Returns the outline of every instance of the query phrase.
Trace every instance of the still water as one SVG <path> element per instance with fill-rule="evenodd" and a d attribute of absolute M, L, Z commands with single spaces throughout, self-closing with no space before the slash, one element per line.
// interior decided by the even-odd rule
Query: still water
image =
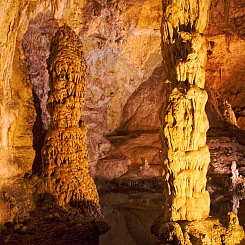
<path fill-rule="evenodd" d="M 136 193 L 107 193 L 100 196 L 100 200 L 102 207 L 102 211 L 106 219 L 110 224 L 111 228 L 108 232 L 100 237 L 100 245 L 157 245 L 158 243 L 157 239 L 150 232 L 150 228 L 154 220 L 162 214 L 163 197 L 162 193 L 142 192 Z M 219 217 L 232 210 L 233 203 L 232 202 L 232 196 L 226 195 L 226 193 L 218 191 L 211 194 L 211 209 L 210 213 L 212 216 Z M 238 215 L 241 225 L 245 228 L 245 199 L 241 199 L 238 211 Z"/>

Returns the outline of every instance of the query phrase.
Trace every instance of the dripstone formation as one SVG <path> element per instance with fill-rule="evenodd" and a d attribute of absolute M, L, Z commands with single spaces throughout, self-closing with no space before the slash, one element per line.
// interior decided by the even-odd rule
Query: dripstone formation
<path fill-rule="evenodd" d="M 51 117 L 51 124 L 47 132 L 42 152 L 42 167 L 39 174 L 32 173 L 32 175 L 26 174 L 24 181 L 30 196 L 28 196 L 35 204 L 26 216 L 20 218 L 16 216 L 15 220 L 6 231 L 0 234 L 0 244 L 17 244 L 16 241 L 20 241 L 26 244 L 32 244 L 36 243 L 41 244 L 88 244 L 95 245 L 99 244 L 99 236 L 108 231 L 109 227 L 108 223 L 104 221 L 99 203 L 99 199 L 95 184 L 88 172 L 88 155 L 85 140 L 87 130 L 85 125 L 80 119 L 84 103 L 86 65 L 83 56 L 82 45 L 77 35 L 66 25 L 59 28 L 51 42 L 50 55 L 47 61 L 47 67 L 49 72 L 50 88 L 48 99 L 47 108 Z"/>
<path fill-rule="evenodd" d="M 152 233 L 160 239 L 162 244 L 239 244 L 244 237 L 244 233 L 242 228 L 239 224 L 237 216 L 231 212 L 226 220 L 226 226 L 220 224 L 218 219 L 213 218 L 209 218 L 210 204 L 210 199 L 209 194 L 206 190 L 206 176 L 210 159 L 209 149 L 206 144 L 206 133 L 209 127 L 207 116 L 205 112 L 205 105 L 208 97 L 204 87 L 205 81 L 206 43 L 204 34 L 208 21 L 208 14 L 210 1 L 204 0 L 163 0 L 162 42 L 163 66 L 167 79 L 167 95 L 168 99 L 167 106 L 161 111 L 162 123 L 162 128 L 163 148 L 167 147 L 167 153 L 163 164 L 165 185 L 164 194 L 164 214 L 156 220 L 151 228 Z"/>
<path fill-rule="evenodd" d="M 88 155 L 85 140 L 87 130 L 85 124 L 80 121 L 81 114 L 84 103 L 84 95 L 86 83 L 85 79 L 86 67 L 82 51 L 82 45 L 78 37 L 69 27 L 65 25 L 58 30 L 51 44 L 51 52 L 48 61 L 48 67 L 50 78 L 50 91 L 48 101 L 48 110 L 51 116 L 51 125 L 47 133 L 44 146 L 42 152 L 42 183 L 39 189 L 39 193 L 48 194 L 54 197 L 56 203 L 60 206 L 64 207 L 68 205 L 84 210 L 92 215 L 100 210 L 98 194 L 93 180 L 88 173 Z"/>
<path fill-rule="evenodd" d="M 209 1 L 175 0 L 171 1 L 163 1 L 164 13 L 162 27 L 162 45 L 164 65 L 165 70 L 169 84 L 169 96 L 167 109 L 162 112 L 163 133 L 166 140 L 168 149 L 167 158 L 164 162 L 166 186 L 165 197 L 166 203 L 165 207 L 166 213 L 166 219 L 171 221 L 184 220 L 200 220 L 209 217 L 210 198 L 208 193 L 205 189 L 206 185 L 206 176 L 207 170 L 210 160 L 209 150 L 206 144 L 206 133 L 209 127 L 207 116 L 205 112 L 205 105 L 207 101 L 207 94 L 204 89 L 205 77 L 205 72 L 204 68 L 206 60 L 206 41 L 203 35 L 208 21 Z"/>

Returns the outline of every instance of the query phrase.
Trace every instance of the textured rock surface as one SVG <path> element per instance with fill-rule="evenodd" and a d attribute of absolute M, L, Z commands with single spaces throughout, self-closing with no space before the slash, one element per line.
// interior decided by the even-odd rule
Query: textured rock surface
<path fill-rule="evenodd" d="M 146 81 L 141 84 L 128 99 L 126 104 L 123 110 L 122 119 L 120 126 L 119 131 L 125 132 L 136 131 L 146 131 L 159 130 L 160 126 L 159 111 L 162 105 L 158 101 L 164 101 L 164 87 L 162 81 L 164 80 L 162 71 L 162 67 L 157 67 L 153 72 L 150 78 Z"/>
<path fill-rule="evenodd" d="M 24 61 L 32 84 L 33 96 L 36 96 L 38 100 L 38 106 L 41 108 L 35 108 L 41 110 L 41 121 L 43 125 L 43 129 L 47 130 L 50 123 L 50 116 L 48 112 L 46 107 L 48 96 L 48 92 L 50 88 L 49 81 L 48 70 L 46 69 L 47 65 L 46 59 L 48 58 L 51 39 L 59 27 L 58 22 L 53 16 L 51 12 L 47 10 L 40 13 L 33 19 L 30 22 L 28 28 L 23 37 L 22 44 L 23 49 L 24 53 Z"/>
<path fill-rule="evenodd" d="M 94 183 L 88 172 L 88 165 L 87 150 L 85 142 L 86 132 L 86 126 L 80 119 L 82 110 L 84 105 L 84 95 L 86 84 L 85 78 L 86 70 L 86 65 L 83 57 L 82 46 L 81 42 L 71 28 L 65 25 L 58 30 L 51 44 L 51 52 L 48 61 L 48 67 L 50 78 L 50 89 L 48 101 L 48 109 L 51 116 L 51 124 L 46 136 L 45 142 L 42 152 L 42 167 L 41 182 L 38 188 L 38 193 L 44 195 L 48 194 L 54 197 L 57 204 L 62 207 L 68 205 L 81 209 L 82 213 L 85 209 L 93 215 L 99 210 L 99 200 L 97 191 Z"/>
<path fill-rule="evenodd" d="M 109 228 L 108 224 L 104 222 L 100 211 L 99 198 L 94 181 L 90 176 L 88 172 L 88 156 L 85 140 L 87 130 L 85 124 L 80 120 L 81 114 L 84 104 L 84 95 L 86 84 L 85 76 L 86 72 L 86 65 L 83 56 L 82 45 L 79 39 L 75 33 L 69 26 L 65 25 L 60 27 L 52 41 L 51 46 L 51 51 L 48 61 L 48 67 L 50 79 L 50 88 L 47 104 L 51 120 L 42 151 L 42 166 L 40 176 L 34 175 L 30 178 L 26 175 L 25 182 L 29 184 L 29 191 L 35 191 L 33 196 L 35 201 L 31 200 L 31 204 L 35 203 L 34 207 L 28 206 L 26 216 L 17 214 L 22 210 L 18 208 L 18 203 L 22 203 L 22 206 L 27 206 L 31 195 L 27 195 L 27 200 L 17 200 L 8 192 L 3 192 L 2 198 L 5 203 L 0 204 L 8 217 L 1 217 L 10 221 L 7 228 L 1 232 L 0 239 L 1 244 L 18 244 L 20 240 L 24 243 L 32 244 L 35 240 L 40 244 L 73 244 L 78 241 L 83 244 L 98 244 L 98 239 L 99 235 L 105 233 Z M 10 205 L 10 212 L 4 207 Z M 14 196 L 18 190 L 16 185 Z M 26 235 L 26 231 L 32 235 Z"/>
<path fill-rule="evenodd" d="M 223 136 L 218 137 L 214 135 L 213 134 L 212 136 L 210 131 L 210 136 L 208 137 L 207 144 L 209 148 L 211 157 L 211 165 L 209 171 L 210 174 L 231 174 L 231 164 L 234 160 L 238 165 L 239 167 L 239 171 L 243 176 L 245 173 L 245 146 L 237 141 L 237 139 L 232 135 L 223 134 Z"/>
<path fill-rule="evenodd" d="M 48 56 L 51 38 L 59 26 L 68 23 L 76 32 L 82 40 L 85 52 L 84 56 L 88 67 L 86 99 L 82 118 L 88 126 L 87 143 L 89 154 L 89 166 L 94 177 L 132 179 L 136 178 L 140 179 L 160 175 L 159 165 L 160 145 L 158 134 L 160 123 L 158 116 L 159 101 L 166 101 L 163 91 L 168 84 L 161 85 L 166 76 L 160 73 L 161 57 L 161 42 L 160 25 L 162 13 L 161 1 L 151 0 L 116 1 L 84 0 L 41 1 L 27 0 L 6 0 L 0 4 L 1 19 L 0 44 L 1 49 L 0 56 L 0 162 L 1 208 L 5 209 L 1 222 L 12 221 L 14 217 L 13 213 L 22 213 L 25 208 L 21 195 L 26 197 L 22 180 L 24 173 L 29 170 L 39 171 L 41 167 L 41 151 L 45 130 L 49 124 L 48 115 L 45 111 L 49 87 L 45 60 Z M 209 97 L 207 111 L 211 126 L 214 130 L 208 142 L 211 152 L 211 164 L 209 169 L 212 174 L 229 172 L 232 161 L 237 161 L 238 170 L 244 169 L 243 133 L 230 130 L 225 122 L 226 112 L 230 112 L 229 103 L 234 111 L 238 125 L 243 128 L 244 115 L 244 78 L 244 2 L 239 0 L 212 0 L 209 25 L 206 32 L 208 52 L 206 86 Z M 227 175 L 223 178 L 212 178 L 222 190 Z M 228 103 L 228 110 L 222 110 L 225 99 Z M 228 116 L 234 124 L 232 111 Z M 8 205 L 15 199 L 18 205 Z M 106 136 L 109 132 L 114 134 L 111 138 Z M 220 133 L 217 127 L 221 127 L 225 130 Z M 5 199 L 3 192 L 10 196 Z M 217 198 L 219 204 L 220 193 Z"/>
<path fill-rule="evenodd" d="M 211 3 L 210 20 L 208 28 L 205 34 L 206 34 L 208 41 L 208 49 L 207 74 L 206 85 L 214 91 L 218 92 L 218 98 L 221 97 L 228 101 L 235 113 L 238 125 L 244 129 L 244 109 L 243 102 L 245 97 L 244 86 L 244 82 L 245 68 L 244 64 L 245 54 L 245 42 L 244 37 L 245 33 L 244 29 L 245 9 L 245 3 L 242 1 L 234 0 L 226 1 L 216 0 Z"/>
<path fill-rule="evenodd" d="M 68 1 L 67 5 L 68 7 L 61 18 L 60 12 L 62 9 L 57 10 L 54 15 L 49 11 L 44 11 L 32 20 L 24 37 L 24 42 L 25 58 L 26 64 L 30 71 L 34 92 L 40 101 L 36 105 L 41 108 L 37 112 L 38 116 L 42 118 L 41 125 L 34 130 L 40 139 L 40 145 L 42 141 L 42 135 L 38 135 L 42 127 L 47 128 L 49 124 L 49 117 L 45 108 L 46 104 L 48 87 L 48 78 L 43 59 L 49 54 L 48 47 L 52 35 L 57 28 L 57 24 L 66 21 L 76 30 L 84 43 L 85 57 L 88 67 L 86 99 L 83 117 L 88 126 L 87 144 L 88 144 L 90 166 L 94 166 L 100 158 L 104 158 L 110 147 L 110 144 L 104 135 L 109 132 L 113 132 L 119 127 L 123 117 L 122 112 L 127 100 L 140 84 L 149 78 L 153 72 L 155 68 L 161 64 L 160 45 L 160 35 L 159 30 L 161 14 L 161 5 L 156 1 L 145 1 L 129 4 L 125 1 L 113 2 L 76 2 L 72 3 Z M 139 47 L 142 51 L 140 53 L 132 47 Z M 72 16 L 73 11 L 77 13 L 76 16 Z M 147 44 L 148 48 L 144 48 Z"/>
<path fill-rule="evenodd" d="M 28 171 L 30 168 L 30 162 L 32 162 L 35 156 L 35 152 L 33 148 L 33 135 L 32 128 L 36 115 L 35 111 L 33 98 L 32 93 L 31 81 L 29 80 L 29 76 L 28 72 L 25 67 L 20 56 L 19 51 L 16 50 L 14 57 L 13 66 L 16 70 L 12 75 L 12 83 L 13 89 L 12 94 L 14 106 L 12 110 L 16 112 L 16 117 L 13 122 L 13 124 L 7 133 L 12 134 L 12 141 L 9 145 L 9 147 L 12 151 L 13 156 L 10 162 L 12 162 L 12 166 L 17 165 L 18 171 L 19 173 Z M 17 43 L 18 48 L 20 48 L 21 43 Z M 11 173 L 15 175 L 17 173 Z"/>
<path fill-rule="evenodd" d="M 88 126 L 88 136 L 87 140 L 88 146 L 90 163 L 93 167 L 99 159 L 105 158 L 111 146 L 110 142 L 105 137 L 106 134 L 114 134 L 121 126 L 125 121 L 124 114 L 130 104 L 134 108 L 140 95 L 136 95 L 133 103 L 131 98 L 141 84 L 149 79 L 155 70 L 161 63 L 160 31 L 159 33 L 161 14 L 161 6 L 158 1 L 150 1 L 135 1 L 131 2 L 123 1 L 111 1 L 99 2 L 87 6 L 86 19 L 87 19 L 86 28 L 80 32 L 84 45 L 87 49 L 85 56 L 87 60 L 88 70 L 88 88 L 86 94 L 86 102 L 83 117 Z M 135 116 L 136 123 L 142 120 Z M 95 9 L 94 14 L 91 15 L 91 9 Z M 135 129 L 141 129 L 138 123 Z M 147 108 L 143 101 L 142 108 Z M 133 114 L 135 110 L 131 110 Z M 145 46 L 149 47 L 146 50 Z"/>
<path fill-rule="evenodd" d="M 86 62 L 89 66 L 87 78 L 88 82 L 86 94 L 86 103 L 83 113 L 83 117 L 88 126 L 87 142 L 89 153 L 89 160 L 91 168 L 95 166 L 98 160 L 105 157 L 111 146 L 105 135 L 110 131 L 115 131 L 122 119 L 123 108 L 128 98 L 142 82 L 148 79 L 155 68 L 161 64 L 160 35 L 159 31 L 161 15 L 161 4 L 157 1 L 135 1 L 131 3 L 124 1 L 113 2 L 109 1 L 77 1 L 73 0 L 63 1 L 9 1 L 0 4 L 2 16 L 1 21 L 2 25 L 1 32 L 1 65 L 0 69 L 1 77 L 1 94 L 0 98 L 1 110 L 1 133 L 0 148 L 1 154 L 0 163 L 1 173 L 0 184 L 6 182 L 11 189 L 13 176 L 18 176 L 20 183 L 24 174 L 32 169 L 36 173 L 41 169 L 41 152 L 45 131 L 49 125 L 49 116 L 46 110 L 47 93 L 49 89 L 48 82 L 48 75 L 45 65 L 45 60 L 49 54 L 49 47 L 51 39 L 58 27 L 66 22 L 76 30 L 84 44 Z M 122 165 L 123 171 L 118 173 L 117 167 L 111 168 L 112 176 L 120 176 L 128 166 Z M 108 168 L 101 166 L 106 175 L 110 175 Z M 93 172 L 95 176 L 100 175 L 101 169 Z M 18 200 L 18 194 L 13 192 L 12 197 Z M 7 186 L 3 185 L 2 191 L 7 191 Z M 138 160 L 140 156 L 134 156 Z M 130 162 L 126 158 L 125 163 Z M 3 222 L 7 221 L 5 216 Z"/>
<path fill-rule="evenodd" d="M 186 222 L 186 221 L 178 223 L 179 222 L 170 222 L 163 225 L 158 226 L 157 221 L 152 228 L 152 232 L 158 236 L 162 244 L 195 244 L 193 245 L 202 244 L 224 244 L 228 245 L 235 244 L 243 244 L 245 235 L 243 229 L 239 224 L 238 217 L 234 213 L 230 212 L 228 220 L 222 220 L 222 224 L 218 219 L 213 218 L 209 218 L 202 221 Z M 159 220 L 160 225 L 162 220 Z"/>
<path fill-rule="evenodd" d="M 169 85 L 168 100 L 166 107 L 162 111 L 162 121 L 164 129 L 164 135 L 168 147 L 167 158 L 164 162 L 164 176 L 166 183 L 166 188 L 164 195 L 166 201 L 165 206 L 165 214 L 166 220 L 172 221 L 183 220 L 199 220 L 207 218 L 209 215 L 210 201 L 208 192 L 206 190 L 206 177 L 208 166 L 210 159 L 209 151 L 206 145 L 206 133 L 209 126 L 207 116 L 205 112 L 205 105 L 207 101 L 207 94 L 204 88 L 205 80 L 206 42 L 203 34 L 207 26 L 209 5 L 209 1 L 172 1 L 170 2 L 163 2 L 164 12 L 162 25 L 163 43 L 163 63 Z"/>
<path fill-rule="evenodd" d="M 130 3 L 123 1 L 70 1 L 44 1 L 40 3 L 32 1 L 19 2 L 9 1 L 2 5 L 3 16 L 2 35 L 2 64 L 1 71 L 4 96 L 2 107 L 2 138 L 2 151 L 7 152 L 1 160 L 1 173 L 10 176 L 22 173 L 31 168 L 34 157 L 40 161 L 40 147 L 43 141 L 42 127 L 47 128 L 49 122 L 47 112 L 45 111 L 48 87 L 48 78 L 45 66 L 45 58 L 49 55 L 48 47 L 52 36 L 59 25 L 66 22 L 74 28 L 83 41 L 88 68 L 86 100 L 83 116 L 88 126 L 87 140 L 90 166 L 95 166 L 98 160 L 105 157 L 111 146 L 105 135 L 120 128 L 136 129 L 157 128 L 160 124 L 156 111 L 147 116 L 148 112 L 155 108 L 159 107 L 155 95 L 142 97 L 144 87 L 148 84 L 157 90 L 157 82 L 152 83 L 147 78 L 156 76 L 154 69 L 161 64 L 160 35 L 159 29 L 161 18 L 161 1 L 134 1 Z M 241 102 L 237 103 L 240 97 L 242 102 L 242 89 L 237 91 L 242 85 L 243 69 L 242 65 L 244 40 L 243 39 L 243 29 L 244 3 L 231 0 L 230 3 L 228 25 L 224 25 L 225 19 L 223 1 L 212 1 L 209 29 L 206 33 L 210 42 L 208 44 L 209 52 L 207 84 L 227 100 L 234 111 L 241 127 L 243 119 Z M 33 93 L 37 95 L 35 105 L 37 112 L 37 118 L 33 129 L 36 155 L 31 148 L 31 134 L 29 142 L 23 142 L 22 147 L 17 146 L 18 150 L 13 152 L 12 141 L 18 138 L 19 129 L 25 127 L 25 132 L 31 133 L 34 122 L 34 116 L 32 102 L 19 104 L 18 99 L 10 91 L 16 87 L 16 93 L 26 87 L 27 97 L 32 99 L 32 95 L 29 83 L 19 83 L 18 73 L 15 64 L 12 69 L 12 60 L 18 60 L 18 64 L 23 64 L 24 55 L 28 74 L 33 85 Z M 226 36 L 224 32 L 227 28 L 234 31 L 230 39 L 230 53 L 226 49 Z M 220 67 L 224 75 L 224 70 L 234 81 L 225 76 L 220 80 Z M 22 111 L 22 116 L 16 121 L 18 110 Z M 27 115 L 30 120 L 27 125 L 23 120 Z M 215 127 L 218 123 L 215 117 L 211 125 Z M 20 120 L 26 125 L 19 126 Z M 216 100 L 216 92 L 211 101 Z M 12 31 L 7 35 L 10 26 Z M 21 154 L 28 156 L 22 159 Z M 23 41 L 24 54 L 21 46 Z M 21 8 L 21 15 L 17 14 Z M 235 84 L 239 84 L 235 90 Z M 231 85 L 234 89 L 228 89 Z M 227 91 L 221 93 L 222 89 Z M 143 121 L 142 125 L 137 123 Z M 141 83 L 145 81 L 145 86 Z M 26 101 L 29 99 L 21 98 Z M 21 167 L 25 164 L 25 168 Z"/>
<path fill-rule="evenodd" d="M 30 168 L 30 164 L 33 160 L 34 155 L 32 149 L 29 149 L 32 139 L 31 133 L 34 113 L 33 108 L 33 100 L 30 104 L 30 98 L 32 98 L 31 87 L 24 68 L 23 67 L 23 54 L 21 46 L 21 40 L 26 29 L 30 19 L 43 9 L 49 7 L 49 3 L 44 1 L 39 3 L 32 1 L 9 1 L 1 2 L 1 26 L 2 26 L 0 35 L 1 39 L 1 69 L 0 97 L 1 113 L 1 132 L 0 149 L 2 157 L 1 158 L 1 180 L 20 174 L 26 171 L 26 168 Z M 26 153 L 23 153 L 25 147 L 29 153 L 29 157 L 26 157 Z M 22 129 L 26 131 L 28 137 L 24 137 Z M 18 142 L 22 137 L 23 145 Z M 12 148 L 15 143 L 16 149 Z M 20 125 L 24 123 L 20 130 Z M 14 87 L 18 90 L 13 89 Z"/>

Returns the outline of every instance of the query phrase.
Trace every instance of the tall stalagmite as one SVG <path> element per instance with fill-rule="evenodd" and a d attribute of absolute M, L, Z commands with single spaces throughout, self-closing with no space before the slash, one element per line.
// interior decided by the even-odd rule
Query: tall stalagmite
<path fill-rule="evenodd" d="M 205 105 L 207 101 L 207 94 L 204 88 L 205 78 L 205 72 L 204 68 L 206 61 L 206 41 L 203 34 L 206 28 L 208 21 L 209 0 L 175 0 L 167 1 L 163 0 L 163 7 L 164 12 L 162 26 L 162 47 L 164 67 L 167 77 L 169 86 L 167 107 L 162 112 L 163 136 L 166 140 L 168 149 L 167 158 L 164 162 L 165 178 L 167 188 L 164 194 L 166 202 L 165 208 L 166 220 L 170 221 L 185 220 L 191 221 L 204 219 L 209 216 L 210 200 L 208 192 L 205 190 L 206 184 L 206 175 L 210 159 L 209 151 L 206 142 L 206 133 L 209 127 L 207 116 L 205 112 Z"/>
<path fill-rule="evenodd" d="M 222 226 L 218 219 L 213 218 L 209 218 L 210 204 L 210 199 L 209 194 L 206 190 L 206 176 L 210 158 L 209 150 L 206 144 L 206 133 L 209 127 L 207 116 L 205 112 L 205 105 L 207 101 L 207 94 L 204 87 L 205 82 L 206 42 L 204 34 L 208 20 L 209 0 L 163 0 L 162 44 L 163 64 L 167 78 L 167 92 L 168 99 L 167 106 L 161 111 L 163 128 L 162 137 L 167 145 L 168 149 L 164 163 L 164 178 L 166 186 L 164 193 L 165 207 L 165 213 L 157 219 L 151 227 L 151 231 L 161 240 L 161 244 L 239 244 L 244 237 L 244 233 L 236 215 L 230 211 L 226 226 Z"/>
<path fill-rule="evenodd" d="M 38 191 L 53 196 L 58 205 L 64 207 L 68 205 L 87 212 L 91 215 L 96 214 L 100 210 L 98 194 L 94 183 L 88 172 L 88 156 L 85 140 L 87 130 L 85 124 L 80 121 L 81 113 L 84 103 L 84 96 L 86 84 L 85 78 L 86 70 L 85 60 L 83 59 L 82 45 L 79 39 L 75 33 L 71 28 L 65 25 L 58 30 L 51 44 L 51 51 L 48 60 L 48 67 L 50 78 L 50 89 L 48 103 L 48 110 L 52 118 L 51 125 L 47 133 L 44 146 L 42 152 L 43 161 L 42 162 L 42 179 L 40 187 Z"/>

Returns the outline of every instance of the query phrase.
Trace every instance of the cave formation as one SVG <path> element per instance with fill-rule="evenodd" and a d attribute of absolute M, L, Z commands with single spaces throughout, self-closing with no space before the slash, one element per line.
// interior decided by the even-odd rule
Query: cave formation
<path fill-rule="evenodd" d="M 75 33 L 67 26 L 62 26 L 57 32 L 51 44 L 51 52 L 48 61 L 48 67 L 50 78 L 50 92 L 47 104 L 51 118 L 50 128 L 47 133 L 42 152 L 42 163 L 41 176 L 42 182 L 38 190 L 38 193 L 53 195 L 58 205 L 64 207 L 68 204 L 72 206 L 86 206 L 88 211 L 96 213 L 100 212 L 99 199 L 96 187 L 88 172 L 88 165 L 87 152 L 85 140 L 87 130 L 84 122 L 80 121 L 81 113 L 84 103 L 84 93 L 86 86 L 85 76 L 86 72 L 86 67 L 82 52 L 82 45 Z"/>
<path fill-rule="evenodd" d="M 207 101 L 207 94 L 204 88 L 205 81 L 206 41 L 203 35 L 208 21 L 209 1 L 173 1 L 169 4 L 164 2 L 163 6 L 164 11 L 162 28 L 163 38 L 162 44 L 164 67 L 169 83 L 170 91 L 168 97 L 167 109 L 161 112 L 164 128 L 164 135 L 167 141 L 168 150 L 167 155 L 167 159 L 164 163 L 166 184 L 167 186 L 165 193 L 167 219 L 171 221 L 182 220 L 200 220 L 208 217 L 210 201 L 208 192 L 206 190 L 206 176 L 210 157 L 208 148 L 206 144 L 206 133 L 209 127 L 208 120 L 205 110 L 205 105 Z"/>
<path fill-rule="evenodd" d="M 221 0 L 203 1 L 178 0 L 166 1 L 151 0 L 115 1 L 65 0 L 55 1 L 9 0 L 1 3 L 0 105 L 0 244 L 38 243 L 43 244 L 71 244 L 77 242 L 84 244 L 99 244 L 98 236 L 110 229 L 106 234 L 100 237 L 100 244 L 156 244 L 158 239 L 161 243 L 205 244 L 229 244 L 243 242 L 245 181 L 244 177 L 245 156 L 244 109 L 245 41 L 245 5 L 243 1 L 233 0 L 225 1 Z"/>
<path fill-rule="evenodd" d="M 229 224 L 226 228 L 220 224 L 217 220 L 208 219 L 210 210 L 210 197 L 206 187 L 207 182 L 206 178 L 210 157 L 209 149 L 206 144 L 206 136 L 209 126 L 208 119 L 205 111 L 205 107 L 208 97 L 205 86 L 206 40 L 204 36 L 208 21 L 208 14 L 210 5 L 210 1 L 187 1 L 163 1 L 162 43 L 163 57 L 163 68 L 165 72 L 168 85 L 167 92 L 168 100 L 166 105 L 161 112 L 163 128 L 162 137 L 166 141 L 167 149 L 167 159 L 165 159 L 163 164 L 165 185 L 164 194 L 165 206 L 163 220 L 162 217 L 153 224 L 152 231 L 160 239 L 162 244 L 233 244 L 239 244 L 243 238 L 244 234 L 243 230 L 239 223 L 237 216 L 233 213 L 229 211 Z M 197 241 L 192 241 L 194 236 Z M 184 224 L 179 222 L 184 220 Z"/>

